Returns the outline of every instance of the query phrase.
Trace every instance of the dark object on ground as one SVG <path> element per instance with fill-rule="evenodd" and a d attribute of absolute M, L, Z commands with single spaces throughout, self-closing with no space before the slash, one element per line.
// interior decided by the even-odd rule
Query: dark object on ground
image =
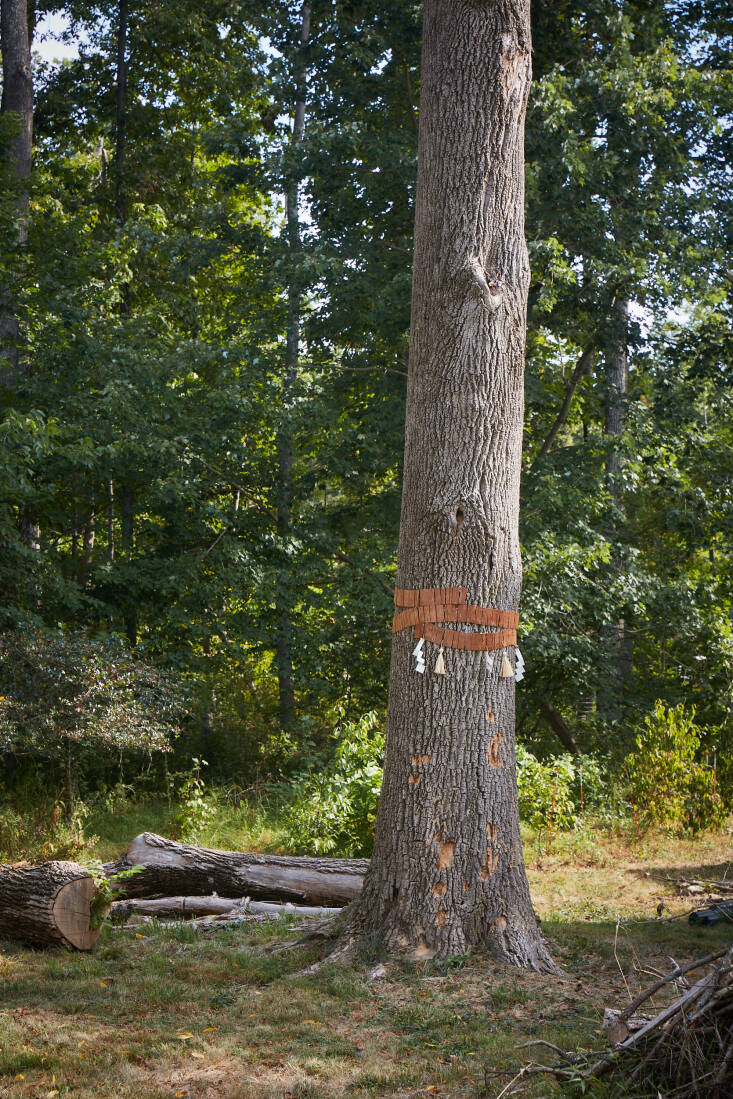
<path fill-rule="evenodd" d="M 688 918 L 688 923 L 693 924 L 712 925 L 721 921 L 727 921 L 733 924 L 733 901 L 716 903 L 704 908 L 697 909 L 691 912 Z"/>
<path fill-rule="evenodd" d="M 258 900 L 289 901 L 297 904 L 342 906 L 351 902 L 360 892 L 368 864 L 366 859 L 338 859 L 279 856 L 214 850 L 178 843 L 150 833 L 143 833 L 134 839 L 122 858 L 104 867 L 108 878 L 136 866 L 145 868 L 125 880 L 123 887 L 127 897 L 186 895 L 208 896 L 215 892 L 220 897 L 251 897 Z"/>
<path fill-rule="evenodd" d="M 100 935 L 100 929 L 90 927 L 92 906 L 96 891 L 93 879 L 87 870 L 72 862 L 52 861 L 36 866 L 0 866 L 0 937 L 37 945 L 59 945 L 80 950 L 90 950 Z"/>

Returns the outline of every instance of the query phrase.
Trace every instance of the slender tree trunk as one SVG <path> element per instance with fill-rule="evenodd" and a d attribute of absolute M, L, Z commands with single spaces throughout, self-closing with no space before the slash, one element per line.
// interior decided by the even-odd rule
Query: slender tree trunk
<path fill-rule="evenodd" d="M 121 514 L 121 544 L 123 556 L 129 561 L 134 549 L 134 494 L 131 486 L 127 484 L 122 487 Z M 125 633 L 129 644 L 133 647 L 137 644 L 137 612 L 134 600 L 134 593 L 130 593 L 130 597 L 123 609 Z"/>
<path fill-rule="evenodd" d="M 17 130 L 9 142 L 8 163 L 11 175 L 17 183 L 16 213 L 16 240 L 21 249 L 26 245 L 28 234 L 29 197 L 26 182 L 31 173 L 33 132 L 33 86 L 31 62 L 31 35 L 27 0 L 0 0 L 0 47 L 2 54 L 2 99 L 0 103 L 0 113 L 16 116 Z M 12 388 L 18 383 L 20 370 L 20 329 L 16 307 L 10 287 L 0 285 L 0 385 Z M 22 508 L 19 517 L 20 537 L 30 549 L 40 550 L 40 527 Z M 32 594 L 36 599 L 38 594 L 34 586 Z"/>
<path fill-rule="evenodd" d="M 89 586 L 96 532 L 96 519 L 94 511 L 94 506 L 93 502 L 83 528 L 82 537 L 82 554 L 80 582 L 81 586 L 85 588 Z"/>
<path fill-rule="evenodd" d="M 126 123 L 127 115 L 126 106 L 128 67 L 127 50 L 128 22 L 128 0 L 119 0 L 118 11 L 117 43 L 116 94 L 115 159 L 115 206 L 117 221 L 121 226 L 125 224 L 127 209 L 124 174 L 126 150 Z"/>
<path fill-rule="evenodd" d="M 107 519 L 107 557 L 110 564 L 114 562 L 115 545 L 114 540 L 114 482 L 111 478 L 107 483 L 107 500 L 108 504 Z"/>
<path fill-rule="evenodd" d="M 293 442 L 290 415 L 293 388 L 297 379 L 299 356 L 301 300 L 300 275 L 297 264 L 301 246 L 299 211 L 299 171 L 295 171 L 288 183 L 286 198 L 288 244 L 291 262 L 290 284 L 288 290 L 285 373 L 284 377 L 282 419 L 278 441 L 278 458 L 280 482 L 277 515 L 278 534 L 284 546 L 288 540 L 291 526 L 293 453 Z M 279 715 L 281 727 L 288 732 L 293 731 L 297 724 L 292 659 L 292 606 L 290 569 L 284 568 L 277 580 L 277 627 L 276 656 L 279 696 Z M 300 49 L 296 64 L 296 98 L 291 145 L 295 154 L 304 134 L 307 85 L 305 60 L 303 52 L 309 38 L 311 9 L 309 0 L 305 0 L 301 9 Z"/>
<path fill-rule="evenodd" d="M 523 372 L 529 264 L 524 235 L 523 120 L 531 75 L 530 0 L 429 0 L 425 3 L 411 330 L 404 470 L 397 581 L 398 588 L 466 587 L 470 603 L 512 612 L 518 608 L 521 584 L 518 520 L 523 411 Z M 520 837 L 514 750 L 515 680 L 500 674 L 504 654 L 446 648 L 444 677 L 434 673 L 438 649 L 426 641 L 426 673 L 415 674 L 411 628 L 395 634 L 392 652 L 385 766 L 374 853 L 361 897 L 351 915 L 351 935 L 380 931 L 389 947 L 413 951 L 418 956 L 450 956 L 484 944 L 501 958 L 521 966 L 553 968 L 531 904 Z"/>
<path fill-rule="evenodd" d="M 614 508 L 614 521 L 610 534 L 613 544 L 612 554 L 614 567 L 618 571 L 621 567 L 619 543 L 625 519 L 622 488 L 620 478 L 623 461 L 619 443 L 625 429 L 628 386 L 628 300 L 618 296 L 613 303 L 610 328 L 606 344 L 606 398 L 604 427 L 608 442 L 606 465 L 606 477 Z M 618 721 L 622 715 L 622 696 L 633 669 L 633 642 L 624 617 L 620 617 L 617 623 L 608 630 L 608 651 L 610 651 L 612 670 L 610 681 L 600 695 L 599 702 L 602 713 L 609 722 Z"/>
<path fill-rule="evenodd" d="M 116 101 L 114 177 L 115 181 L 115 211 L 118 224 L 123 229 L 127 216 L 127 200 L 125 174 L 128 76 L 129 70 L 128 45 L 129 23 L 129 0 L 119 0 L 117 16 Z M 134 490 L 131 484 L 124 482 L 121 486 L 121 547 L 123 555 L 129 561 L 134 548 Z M 133 647 L 137 644 L 138 629 L 137 612 L 133 592 L 123 608 L 124 628 L 128 643 Z M 131 311 L 130 285 L 123 285 L 119 312 L 124 317 L 129 316 Z"/>
<path fill-rule="evenodd" d="M 2 52 L 2 97 L 0 109 L 3 115 L 14 115 L 17 128 L 9 143 L 8 159 L 11 177 L 17 182 L 17 242 L 21 247 L 26 243 L 28 231 L 28 192 L 25 183 L 31 173 L 33 125 L 33 92 L 27 0 L 2 0 L 0 7 L 0 45 Z M 0 286 L 0 383 L 12 386 L 17 379 L 19 354 L 19 324 L 11 292 L 8 287 Z"/>

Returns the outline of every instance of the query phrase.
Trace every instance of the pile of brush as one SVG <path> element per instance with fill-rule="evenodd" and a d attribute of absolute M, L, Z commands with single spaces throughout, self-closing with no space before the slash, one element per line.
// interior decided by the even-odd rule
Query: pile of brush
<path fill-rule="evenodd" d="M 589 1094 L 589 1085 L 602 1078 L 611 1086 L 603 1094 L 644 1097 L 673 1096 L 677 1099 L 730 1099 L 733 1095 L 733 947 L 674 970 L 655 982 L 621 1011 L 606 1010 L 605 1017 L 610 1049 L 593 1055 L 566 1053 L 544 1041 L 525 1044 L 549 1046 L 562 1056 L 562 1061 L 551 1066 L 527 1064 L 500 1093 L 501 1097 L 519 1094 L 524 1077 L 538 1073 L 549 1073 L 565 1083 L 568 1094 Z M 669 1005 L 655 1015 L 639 1014 L 638 1009 L 666 986 L 676 984 L 679 994 Z M 704 968 L 706 973 L 693 982 L 687 976 Z"/>
<path fill-rule="evenodd" d="M 604 1075 L 624 1080 L 626 1087 L 633 1085 L 633 1093 L 672 1094 L 678 1099 L 727 1099 L 733 1095 L 733 947 L 715 956 L 710 956 L 665 976 L 644 992 L 614 1019 L 609 1035 L 616 1043 L 613 1050 L 586 1070 L 584 1074 L 593 1079 Z M 674 981 L 682 985 L 681 994 L 662 1011 L 638 1025 L 634 1014 L 640 1006 L 665 985 Z M 710 966 L 706 973 L 692 984 L 688 984 L 685 975 L 706 965 Z"/>

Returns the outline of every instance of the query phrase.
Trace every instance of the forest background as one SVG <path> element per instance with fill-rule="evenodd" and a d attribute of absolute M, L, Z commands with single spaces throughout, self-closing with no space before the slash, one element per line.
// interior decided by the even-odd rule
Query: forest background
<path fill-rule="evenodd" d="M 0 120 L 0 288 L 18 323 L 17 368 L 3 370 L 0 393 L 0 749 L 3 754 L 4 853 L 23 857 L 7 837 L 19 835 L 18 806 L 32 806 L 48 819 L 82 799 L 152 797 L 177 789 L 184 833 L 207 816 L 205 782 L 288 802 L 292 849 L 368 852 L 379 783 L 399 509 L 410 297 L 421 11 L 414 2 L 315 2 L 305 43 L 299 4 L 206 1 L 36 4 L 36 45 L 49 16 L 63 16 L 74 55 L 58 64 L 34 55 L 34 166 L 29 184 L 14 177 L 9 151 L 18 120 L 6 111 Z M 521 533 L 525 573 L 520 642 L 528 671 L 517 692 L 520 790 L 526 819 L 539 827 L 568 825 L 585 808 L 642 824 L 655 811 L 674 827 L 694 829 L 721 820 L 733 799 L 732 657 L 733 449 L 730 245 L 731 20 L 725 4 L 682 0 L 533 3 L 534 71 L 526 138 L 527 230 L 531 261 Z M 31 193 L 27 240 L 18 237 L 18 194 Z M 304 132 L 293 126 L 298 101 L 305 102 Z"/>

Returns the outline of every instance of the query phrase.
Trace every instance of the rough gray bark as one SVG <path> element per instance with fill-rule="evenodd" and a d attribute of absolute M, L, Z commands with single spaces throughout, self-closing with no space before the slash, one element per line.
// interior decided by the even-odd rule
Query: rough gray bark
<path fill-rule="evenodd" d="M 95 892 L 94 882 L 86 869 L 72 862 L 53 861 L 37 866 L 0 866 L 0 937 L 32 944 L 57 944 L 81 950 L 89 950 L 100 935 L 100 929 L 90 929 L 90 911 Z"/>
<path fill-rule="evenodd" d="M 28 194 L 25 183 L 31 172 L 33 126 L 33 94 L 27 0 L 0 0 L 0 46 L 2 53 L 2 96 L 0 112 L 16 116 L 17 128 L 9 143 L 8 158 L 11 175 L 18 181 L 17 209 L 17 240 L 20 247 L 26 243 L 28 230 Z M 11 293 L 8 287 L 0 287 L 0 384 L 13 385 L 18 369 L 18 351 L 19 325 Z"/>
<path fill-rule="evenodd" d="M 515 612 L 521 587 L 518 515 L 523 413 L 523 374 L 529 264 L 524 235 L 523 122 L 531 74 L 530 0 L 426 0 L 424 18 L 410 355 L 397 587 L 406 588 L 466 586 L 469 603 Z M 427 674 L 413 673 L 411 629 L 396 634 L 392 650 L 385 766 L 374 853 L 362 893 L 349 918 L 352 936 L 380 931 L 388 946 L 423 956 L 460 954 L 472 946 L 486 946 L 503 959 L 521 966 L 552 967 L 530 900 L 519 829 L 514 748 L 515 680 L 499 676 L 502 654 L 445 650 L 446 676 L 434 675 L 437 649 L 426 642 Z"/>
<path fill-rule="evenodd" d="M 297 261 L 301 248 L 299 212 L 299 193 L 300 173 L 295 170 L 286 187 L 286 210 L 288 243 L 291 265 L 286 326 L 286 359 L 283 390 L 282 420 L 278 438 L 278 460 L 280 481 L 277 520 L 279 538 L 285 543 L 290 535 L 292 499 L 293 442 L 290 421 L 290 405 L 298 371 L 302 296 Z M 291 732 L 295 729 L 297 721 L 292 660 L 291 581 L 288 569 L 278 577 L 276 658 L 279 698 L 279 722 L 284 731 Z M 304 0 L 301 10 L 299 51 L 295 66 L 296 99 L 291 140 L 291 153 L 295 156 L 304 136 L 307 86 L 307 77 L 304 53 L 310 34 L 311 6 L 309 0 Z"/>
<path fill-rule="evenodd" d="M 175 842 L 150 833 L 144 833 L 134 839 L 122 859 L 105 866 L 105 873 L 110 877 L 133 866 L 143 866 L 147 868 L 125 880 L 124 889 L 128 897 L 210 894 L 214 892 L 223 897 L 250 897 L 260 900 L 287 900 L 298 903 L 341 906 L 353 900 L 359 893 L 369 860 L 290 857 L 213 850 Z"/>

